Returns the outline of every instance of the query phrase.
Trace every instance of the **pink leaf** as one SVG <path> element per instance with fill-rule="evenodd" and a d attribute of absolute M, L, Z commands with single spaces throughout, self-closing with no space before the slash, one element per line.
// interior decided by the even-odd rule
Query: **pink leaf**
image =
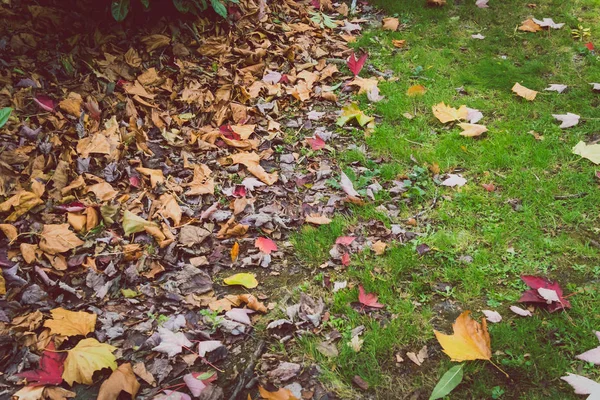
<path fill-rule="evenodd" d="M 367 53 L 362 54 L 360 58 L 356 60 L 356 56 L 354 52 L 352 52 L 347 61 L 347 65 L 351 72 L 357 77 L 364 66 L 364 65 L 368 57 Z"/>
<path fill-rule="evenodd" d="M 184 375 L 183 379 L 186 385 L 194 397 L 199 397 L 202 392 L 206 387 L 202 380 L 196 379 L 191 373 Z"/>
<path fill-rule="evenodd" d="M 342 265 L 347 266 L 350 264 L 350 257 L 349 253 L 344 253 L 341 257 L 341 261 Z"/>
<path fill-rule="evenodd" d="M 565 376 L 560 378 L 565 381 L 571 385 L 575 391 L 575 394 L 590 394 L 593 395 L 587 398 L 590 400 L 597 399 L 598 397 L 594 395 L 600 394 L 600 383 L 595 382 L 588 378 L 579 375 L 569 373 Z"/>
<path fill-rule="evenodd" d="M 187 394 L 181 392 L 169 390 L 164 390 L 164 393 L 154 397 L 153 400 L 191 400 L 191 397 Z"/>
<path fill-rule="evenodd" d="M 593 363 L 596 365 L 600 365 L 600 346 L 595 348 L 594 348 L 576 356 L 576 358 L 585 361 Z M 600 340 L 600 331 L 596 331 L 595 333 L 598 339 Z"/>
<path fill-rule="evenodd" d="M 377 302 L 378 298 L 374 293 L 366 293 L 362 285 L 359 285 L 359 294 L 358 299 L 360 303 L 366 306 L 374 308 L 382 308 L 385 306 L 384 305 Z"/>
<path fill-rule="evenodd" d="M 490 310 L 482 310 L 482 312 L 486 317 L 486 319 L 490 322 L 494 323 L 498 323 L 502 321 L 502 317 L 498 312 Z"/>
<path fill-rule="evenodd" d="M 54 112 L 55 105 L 53 100 L 49 97 L 43 95 L 39 95 L 33 98 L 33 99 L 36 104 L 41 108 L 46 111 L 50 112 Z"/>
<path fill-rule="evenodd" d="M 255 311 L 249 309 L 233 308 L 232 308 L 231 310 L 225 313 L 226 317 L 232 320 L 243 324 L 250 325 L 251 325 L 251 319 L 247 316 Z"/>
<path fill-rule="evenodd" d="M 279 249 L 278 248 L 275 242 L 268 238 L 262 237 L 260 237 L 256 239 L 255 243 L 255 247 L 256 247 L 262 252 L 266 254 L 270 254 L 272 251 L 276 251 Z"/>
<path fill-rule="evenodd" d="M 518 302 L 531 303 L 535 303 L 539 306 L 546 309 L 550 312 L 554 312 L 566 308 L 571 308 L 570 302 L 565 298 L 564 298 L 562 290 L 558 283 L 551 281 L 544 277 L 539 277 L 527 275 L 523 275 L 521 278 L 531 289 L 524 292 Z M 539 288 L 554 290 L 556 293 L 559 300 L 558 302 L 552 302 L 548 304 L 547 299 L 543 298 L 538 291 Z"/>
<path fill-rule="evenodd" d="M 337 238 L 335 243 L 341 245 L 347 246 L 351 244 L 356 238 L 357 237 L 349 236 L 343 236 Z"/>
<path fill-rule="evenodd" d="M 511 306 L 510 309 L 514 313 L 524 317 L 531 316 L 532 316 L 532 313 L 529 311 L 516 306 Z"/>
<path fill-rule="evenodd" d="M 492 183 L 488 184 L 481 184 L 482 187 L 489 192 L 491 192 L 495 191 L 495 185 Z"/>
<path fill-rule="evenodd" d="M 306 140 L 313 150 L 320 150 L 324 148 L 326 144 L 317 134 L 315 137 L 306 139 Z"/>

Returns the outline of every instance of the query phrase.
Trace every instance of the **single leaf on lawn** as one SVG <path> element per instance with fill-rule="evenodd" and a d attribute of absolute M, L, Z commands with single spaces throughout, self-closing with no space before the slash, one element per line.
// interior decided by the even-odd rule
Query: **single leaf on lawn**
<path fill-rule="evenodd" d="M 243 286 L 247 288 L 253 288 L 257 287 L 259 283 L 256 278 L 254 274 L 250 273 L 239 273 L 224 279 L 224 283 L 228 285 L 239 285 Z"/>
<path fill-rule="evenodd" d="M 453 325 L 453 335 L 448 335 L 434 330 L 435 335 L 446 354 L 454 361 L 477 360 L 475 359 L 490 360 L 492 356 L 490 338 L 487 328 L 487 324 L 484 318 L 481 324 L 470 318 L 470 311 L 464 311 L 456 320 Z"/>
<path fill-rule="evenodd" d="M 591 161 L 595 164 L 600 164 L 600 144 L 596 144 L 588 145 L 584 141 L 580 141 L 572 150 L 573 154 L 579 155 L 582 157 L 587 159 Z"/>
<path fill-rule="evenodd" d="M 585 361 L 593 363 L 596 365 L 600 365 L 600 346 L 597 347 L 576 356 L 576 358 Z M 600 339 L 600 331 L 596 331 L 595 334 L 599 341 Z"/>
<path fill-rule="evenodd" d="M 535 99 L 538 92 L 527 88 L 523 86 L 518 83 L 515 83 L 511 90 L 519 96 L 524 98 L 529 101 L 533 101 Z"/>
<path fill-rule="evenodd" d="M 360 194 L 354 189 L 352 181 L 350 180 L 346 174 L 342 171 L 340 177 L 341 175 L 341 181 L 340 183 L 341 187 L 348 196 L 356 197 L 360 197 Z"/>
<path fill-rule="evenodd" d="M 571 308 L 571 304 L 565 297 L 564 299 L 562 290 L 560 286 L 557 282 L 553 282 L 544 277 L 539 277 L 527 275 L 523 275 L 521 278 L 531 289 L 524 292 L 518 302 L 533 303 L 543 308 L 547 309 L 550 313 L 566 308 Z M 551 295 L 550 290 L 555 292 L 557 301 L 549 300 Z M 544 289 L 548 289 L 548 291 L 540 293 L 539 288 Z"/>
<path fill-rule="evenodd" d="M 559 84 L 550 84 L 548 88 L 544 89 L 546 91 L 555 91 L 559 93 L 563 93 L 568 87 L 567 85 Z"/>
<path fill-rule="evenodd" d="M 45 321 L 44 326 L 50 329 L 51 334 L 55 334 L 65 336 L 75 336 L 80 335 L 84 336 L 94 331 L 97 317 L 96 314 L 83 312 L 84 311 L 75 312 L 63 309 L 64 308 L 57 308 L 50 311 L 53 319 Z"/>
<path fill-rule="evenodd" d="M 510 306 L 510 310 L 516 314 L 525 317 L 530 317 L 534 315 L 528 310 L 523 309 L 517 306 Z"/>
<path fill-rule="evenodd" d="M 555 23 L 552 18 L 544 18 L 540 20 L 533 18 L 533 22 L 539 25 L 540 27 L 545 28 L 559 29 L 563 27 L 566 23 Z"/>
<path fill-rule="evenodd" d="M 440 399 L 446 396 L 462 382 L 463 376 L 463 367 L 464 363 L 453 367 L 448 370 L 441 378 L 434 388 L 429 400 L 435 400 Z"/>
<path fill-rule="evenodd" d="M 280 388 L 277 392 L 270 392 L 265 389 L 261 386 L 259 386 L 259 391 L 260 395 L 263 399 L 270 400 L 299 400 L 292 393 L 289 389 Z"/>
<path fill-rule="evenodd" d="M 80 246 L 84 244 L 84 242 L 78 238 L 76 234 L 69 229 L 70 224 L 64 224 L 44 225 L 43 229 L 40 236 L 39 248 L 43 251 L 49 254 L 57 254 L 65 252 Z"/>
<path fill-rule="evenodd" d="M 561 115 L 559 114 L 552 114 L 553 117 L 558 120 L 562 122 L 560 126 L 560 128 L 567 128 L 575 126 L 579 123 L 580 116 L 572 113 L 567 112 L 569 113 Z"/>
<path fill-rule="evenodd" d="M 386 242 L 378 241 L 374 243 L 373 242 L 372 248 L 376 255 L 383 255 L 387 246 Z"/>
<path fill-rule="evenodd" d="M 575 389 L 575 394 L 590 395 L 587 400 L 595 400 L 600 399 L 600 384 L 588 378 L 575 374 L 567 373 L 567 375 L 560 378 L 565 381 Z"/>
<path fill-rule="evenodd" d="M 483 40 L 486 39 L 484 38 L 486 37 L 479 33 L 478 34 L 474 34 L 470 36 L 474 39 Z"/>
<path fill-rule="evenodd" d="M 41 385 L 59 385 L 63 380 L 62 375 L 64 370 L 63 361 L 64 363 L 65 354 L 56 352 L 54 341 L 50 341 L 41 356 L 39 362 L 39 369 L 27 371 L 15 375 L 20 378 L 27 379 L 29 384 L 35 382 L 34 386 Z"/>
<path fill-rule="evenodd" d="M 489 8 L 488 4 L 487 4 L 489 0 L 477 0 L 475 4 L 478 8 Z"/>
<path fill-rule="evenodd" d="M 368 57 L 367 53 L 362 54 L 360 58 L 358 60 L 354 52 L 352 52 L 347 60 L 347 65 L 350 70 L 355 76 L 359 75 L 360 72 L 364 66 L 365 63 Z"/>
<path fill-rule="evenodd" d="M 424 95 L 425 94 L 427 90 L 424 86 L 419 84 L 420 85 L 414 85 L 408 88 L 406 94 L 411 97 L 420 96 Z"/>
<path fill-rule="evenodd" d="M 351 120 L 356 119 L 357 123 L 362 127 L 368 124 L 369 127 L 374 124 L 374 117 L 368 116 L 362 112 L 359 108 L 357 104 L 353 103 L 342 108 L 342 112 L 335 123 L 339 126 L 343 126 Z"/>
<path fill-rule="evenodd" d="M 136 233 L 145 231 L 146 227 L 159 227 L 156 223 L 144 219 L 134 214 L 128 210 L 125 210 L 123 217 L 122 224 L 125 236 L 131 235 L 132 233 Z"/>
<path fill-rule="evenodd" d="M 396 31 L 398 28 L 400 24 L 398 18 L 390 17 L 386 18 L 383 18 L 382 23 L 382 28 L 383 30 Z"/>
<path fill-rule="evenodd" d="M 467 182 L 467 180 L 460 175 L 454 174 L 448 174 L 448 177 L 443 181 L 442 181 L 441 185 L 451 187 L 460 186 L 458 187 L 464 186 Z"/>
<path fill-rule="evenodd" d="M 527 19 L 520 24 L 522 25 L 518 27 L 518 30 L 526 32 L 532 32 L 534 33 L 542 30 L 542 27 L 536 23 L 531 19 Z"/>
<path fill-rule="evenodd" d="M 483 125 L 478 124 L 464 123 L 460 123 L 459 125 L 463 130 L 460 134 L 461 136 L 470 137 L 475 137 L 479 136 L 488 131 L 487 127 Z"/>
<path fill-rule="evenodd" d="M 122 391 L 130 394 L 132 399 L 135 398 L 140 386 L 135 375 L 130 363 L 121 364 L 116 370 L 115 369 L 109 378 L 104 381 L 100 387 L 97 400 L 116 400 Z"/>
<path fill-rule="evenodd" d="M 193 345 L 186 337 L 182 332 L 175 333 L 165 328 L 159 327 L 158 331 L 161 341 L 159 345 L 153 348 L 152 350 L 161 352 L 166 353 L 170 358 L 182 352 L 182 349 L 184 346 L 189 348 Z"/>
<path fill-rule="evenodd" d="M 373 293 L 366 293 L 363 286 L 359 284 L 359 292 L 358 299 L 360 303 L 366 306 L 374 308 L 382 308 L 385 306 L 384 305 L 377 302 L 378 298 L 378 296 Z"/>
<path fill-rule="evenodd" d="M 440 122 L 445 123 L 463 120 L 467 120 L 468 110 L 464 104 L 457 109 L 446 105 L 442 102 L 432 107 L 432 111 L 434 115 Z"/>
<path fill-rule="evenodd" d="M 0 109 L 0 128 L 1 128 L 7 123 L 10 116 L 13 110 L 13 109 L 9 107 L 5 107 L 5 108 Z"/>
<path fill-rule="evenodd" d="M 592 91 L 596 92 L 600 92 L 600 83 L 590 83 L 588 84 L 592 85 Z"/>
<path fill-rule="evenodd" d="M 255 247 L 259 249 L 262 253 L 269 254 L 273 251 L 277 251 L 278 249 L 276 243 L 272 240 L 268 238 L 262 237 L 258 237 L 255 241 Z"/>
<path fill-rule="evenodd" d="M 92 377 L 95 371 L 105 368 L 110 368 L 114 371 L 117 367 L 116 359 L 112 352 L 116 350 L 117 348 L 105 343 L 101 343 L 92 338 L 82 339 L 73 349 L 67 351 L 67 357 L 64 364 L 64 369 L 63 378 L 71 387 L 74 382 L 90 385 L 93 383 Z"/>

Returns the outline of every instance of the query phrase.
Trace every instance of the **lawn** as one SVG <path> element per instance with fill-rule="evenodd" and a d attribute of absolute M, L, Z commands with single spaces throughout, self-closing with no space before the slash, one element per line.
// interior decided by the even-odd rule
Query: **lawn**
<path fill-rule="evenodd" d="M 354 257 L 346 269 L 326 272 L 332 282 L 346 280 L 355 287 L 333 293 L 321 285 L 323 271 L 301 289 L 322 297 L 331 306 L 328 324 L 343 335 L 339 356 L 330 359 L 316 350 L 317 337 L 304 336 L 295 352 L 323 366 L 325 383 L 343 398 L 364 398 L 365 394 L 351 382 L 356 374 L 370 384 L 368 392 L 379 399 L 427 398 L 436 382 L 453 364 L 442 351 L 434 336 L 434 328 L 451 334 L 451 323 L 461 311 L 468 310 L 480 321 L 483 309 L 496 310 L 504 317 L 502 322 L 489 325 L 494 363 L 508 373 L 509 379 L 487 361 L 466 361 L 464 380 L 448 398 L 457 399 L 576 399 L 572 388 L 559 378 L 569 372 L 599 380 L 600 370 L 574 356 L 599 345 L 592 331 L 600 329 L 600 268 L 598 243 L 600 194 L 595 164 L 570 152 L 577 142 L 598 140 L 600 129 L 600 94 L 593 92 L 589 83 L 600 82 L 600 57 L 583 46 L 586 41 L 600 43 L 600 0 L 541 0 L 531 9 L 531 0 L 490 0 L 488 8 L 478 9 L 471 0 L 449 2 L 444 8 L 426 8 L 423 1 L 375 0 L 385 16 L 396 16 L 403 25 L 397 33 L 376 29 L 364 32 L 354 47 L 368 51 L 370 64 L 381 71 L 391 70 L 398 79 L 378 84 L 386 100 L 371 104 L 362 96 L 359 104 L 367 114 L 379 117 L 375 131 L 356 142 L 357 146 L 366 145 L 366 151 L 349 150 L 337 156 L 337 161 L 358 188 L 374 181 L 384 184 L 411 176 L 419 190 L 406 192 L 402 201 L 395 201 L 398 217 L 376 209 L 393 201 L 386 193 L 379 193 L 374 202 L 352 208 L 352 213 L 338 216 L 331 225 L 305 229 L 293 239 L 298 258 L 313 270 L 330 257 L 328 253 L 336 238 L 351 232 L 359 236 L 374 219 L 389 227 L 394 223 L 419 235 L 408 243 L 391 243 L 382 257 L 367 250 Z M 551 314 L 538 309 L 532 317 L 520 317 L 510 311 L 526 287 L 519 277 L 524 274 L 545 276 L 560 283 L 572 304 L 571 310 Z M 479 138 L 461 137 L 459 128 L 444 126 L 433 115 L 430 107 L 441 102 L 456 107 L 463 105 L 482 111 L 488 132 Z M 380 312 L 363 313 L 349 306 L 356 298 L 360 282 L 368 292 L 375 292 L 386 307 Z M 516 30 L 522 20 L 549 17 L 566 24 L 562 29 L 529 33 Z M 461 188 L 447 188 L 434 181 L 433 170 L 440 174 L 459 173 L 469 182 Z M 562 130 L 552 114 L 580 114 L 580 124 Z M 357 353 L 347 343 L 352 329 L 364 324 L 363 346 Z M 539 92 L 534 102 L 518 97 L 510 90 L 516 82 Z M 406 352 L 417 352 L 427 344 L 429 357 L 419 367 L 406 358 Z M 572 39 L 571 28 L 591 28 L 591 36 L 583 42 Z M 422 97 L 407 97 L 406 90 L 417 83 L 428 89 Z M 569 85 L 564 94 L 543 90 L 551 84 Z M 399 49 L 392 46 L 392 39 L 406 40 L 406 46 Z M 358 166 L 370 171 L 369 180 L 361 179 Z M 431 250 L 419 256 L 416 247 L 425 243 Z M 494 184 L 494 191 L 487 191 L 481 184 Z M 472 34 L 483 34 L 485 40 L 472 39 Z M 416 226 L 406 224 L 416 214 Z"/>

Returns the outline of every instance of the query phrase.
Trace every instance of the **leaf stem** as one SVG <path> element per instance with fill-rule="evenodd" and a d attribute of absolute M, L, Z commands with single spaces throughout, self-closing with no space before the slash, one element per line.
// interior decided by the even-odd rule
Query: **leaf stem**
<path fill-rule="evenodd" d="M 502 369 L 490 359 L 488 361 L 497 369 L 501 372 L 509 379 L 511 379 L 509 375 Z"/>

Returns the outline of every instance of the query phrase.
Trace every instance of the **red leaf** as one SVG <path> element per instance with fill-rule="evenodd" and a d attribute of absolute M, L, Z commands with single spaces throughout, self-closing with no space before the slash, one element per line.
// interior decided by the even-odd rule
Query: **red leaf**
<path fill-rule="evenodd" d="M 342 265 L 347 266 L 350 264 L 350 257 L 349 253 L 344 253 L 341 258 L 341 261 Z"/>
<path fill-rule="evenodd" d="M 495 191 L 495 185 L 492 183 L 488 184 L 481 184 L 481 186 L 489 192 L 491 192 Z"/>
<path fill-rule="evenodd" d="M 377 302 L 378 298 L 374 293 L 365 293 L 365 291 L 362 285 L 359 285 L 359 294 L 358 299 L 360 303 L 366 306 L 374 308 L 382 308 L 385 306 L 384 305 Z"/>
<path fill-rule="evenodd" d="M 563 291 L 557 282 L 554 282 L 544 277 L 539 277 L 528 275 L 524 275 L 520 277 L 531 289 L 524 292 L 518 302 L 531 303 L 536 303 L 542 308 L 546 309 L 550 312 L 554 312 L 566 308 L 571 308 L 571 304 L 567 299 L 563 297 Z M 560 302 L 553 302 L 549 304 L 547 302 L 536 290 L 540 288 L 554 290 L 557 294 Z"/>
<path fill-rule="evenodd" d="M 319 9 L 320 7 L 320 0 L 311 0 L 311 5 L 315 8 Z"/>
<path fill-rule="evenodd" d="M 591 51 L 593 51 L 595 47 L 594 46 L 592 42 L 589 42 L 584 45 Z"/>
<path fill-rule="evenodd" d="M 233 140 L 239 141 L 241 139 L 240 135 L 233 131 L 233 130 L 230 125 L 224 125 L 219 128 L 221 133 L 228 139 Z"/>
<path fill-rule="evenodd" d="M 353 51 L 347 61 L 347 65 L 348 67 L 355 76 L 359 75 L 359 74 L 363 67 L 367 59 L 368 55 L 367 53 L 362 54 L 360 58 L 357 60 L 354 52 Z"/>
<path fill-rule="evenodd" d="M 245 197 L 246 195 L 246 187 L 242 185 L 237 185 L 234 190 L 233 192 L 233 196 L 238 197 Z"/>
<path fill-rule="evenodd" d="M 74 201 L 69 203 L 55 206 L 55 209 L 59 210 L 63 212 L 79 212 L 84 210 L 88 207 L 87 206 L 81 202 L 77 201 Z"/>
<path fill-rule="evenodd" d="M 324 148 L 326 144 L 317 134 L 314 138 L 309 138 L 305 140 L 309 143 L 310 147 L 311 145 L 312 150 L 320 150 Z"/>
<path fill-rule="evenodd" d="M 39 362 L 40 368 L 36 370 L 26 371 L 15 375 L 18 377 L 27 379 L 28 383 L 35 382 L 32 386 L 45 385 L 57 385 L 63 382 L 62 376 L 64 369 L 63 363 L 65 354 L 56 352 L 54 343 L 51 341 L 43 352 Z"/>
<path fill-rule="evenodd" d="M 343 245 L 347 246 L 351 244 L 356 238 L 357 237 L 347 236 L 337 237 L 335 244 Z"/>
<path fill-rule="evenodd" d="M 277 246 L 275 242 L 268 238 L 262 237 L 258 237 L 255 242 L 255 247 L 256 247 L 262 252 L 266 254 L 270 254 L 273 251 L 277 251 Z"/>
<path fill-rule="evenodd" d="M 139 176 L 132 176 L 129 178 L 129 182 L 132 187 L 139 188 L 141 181 Z"/>
<path fill-rule="evenodd" d="M 53 112 L 55 107 L 54 101 L 49 97 L 43 95 L 39 95 L 33 98 L 33 99 L 36 104 L 41 108 L 44 110 L 49 112 Z"/>

